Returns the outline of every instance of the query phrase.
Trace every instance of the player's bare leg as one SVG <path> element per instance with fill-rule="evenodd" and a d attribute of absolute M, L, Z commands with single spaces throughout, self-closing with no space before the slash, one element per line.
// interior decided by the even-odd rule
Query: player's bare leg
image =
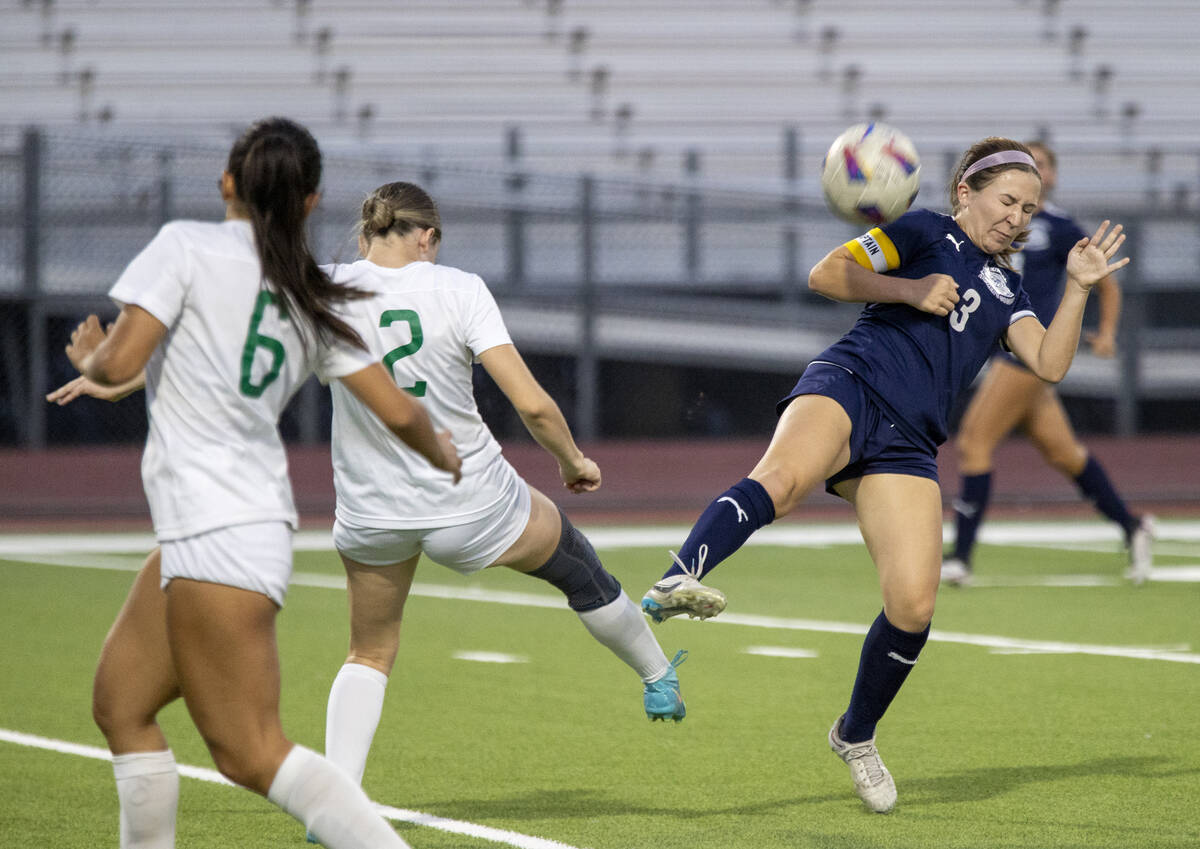
<path fill-rule="evenodd" d="M 800 503 L 814 488 L 849 462 L 850 419 L 840 404 L 829 397 L 803 394 L 791 401 L 782 413 L 769 447 L 749 475 L 710 503 L 693 527 L 679 554 L 670 553 L 676 564 L 644 595 L 641 608 L 658 623 L 679 613 L 703 619 L 719 614 L 725 607 L 725 594 L 701 582 L 701 577 L 740 547 L 757 528 L 787 513 Z"/>
<path fill-rule="evenodd" d="M 93 685 L 93 718 L 105 737 L 112 752 L 120 811 L 120 845 L 162 849 L 174 848 L 179 782 L 178 768 L 156 717 L 160 709 L 180 695 L 167 640 L 165 596 L 160 587 L 160 549 L 154 548 L 137 575 L 124 604 L 104 642 Z"/>
<path fill-rule="evenodd" d="M 376 813 L 364 793 L 343 771 L 302 746 L 293 745 L 283 734 L 279 716 L 280 679 L 275 630 L 278 608 L 266 595 L 224 585 L 177 578 L 167 586 L 167 626 L 173 658 L 187 707 L 219 770 L 232 781 L 263 795 L 301 821 L 327 849 L 366 849 L 370 847 L 408 847 L 391 826 Z"/>
<path fill-rule="evenodd" d="M 397 654 L 404 607 L 411 588 L 419 555 L 402 562 L 383 566 L 365 565 L 341 555 L 347 578 L 347 589 L 350 614 L 350 650 L 331 687 L 327 708 L 325 742 L 325 756 L 361 784 L 370 748 L 381 718 L 388 680 Z"/>
<path fill-rule="evenodd" d="M 128 596 L 104 642 L 94 680 L 93 693 L 93 716 L 114 755 L 165 750 L 168 744 L 155 717 L 162 707 L 179 697 L 180 693 L 167 640 L 165 595 L 160 587 L 160 550 L 156 548 L 148 557 L 135 579 Z"/>
<path fill-rule="evenodd" d="M 959 493 L 954 502 L 956 529 L 953 554 L 942 563 L 941 581 L 963 586 L 971 580 L 971 558 L 977 533 L 986 512 L 990 496 L 994 452 L 1002 441 L 1023 422 L 1042 391 L 1043 383 L 1032 373 L 1002 358 L 995 358 L 963 416 L 955 444 L 962 481 Z"/>
<path fill-rule="evenodd" d="M 855 505 L 864 540 L 877 567 L 884 606 L 864 641 L 858 672 L 847 712 L 836 720 L 828 736 L 830 747 L 848 765 L 857 794 L 872 811 L 883 813 L 893 809 L 897 796 L 894 779 L 883 763 L 875 744 L 876 726 L 917 661 L 928 635 L 938 587 L 941 540 L 941 496 L 936 482 L 928 478 L 895 474 L 876 474 L 842 483 L 837 492 Z"/>
<path fill-rule="evenodd" d="M 1137 515 L 1131 512 L 1117 491 L 1100 462 L 1092 456 L 1078 439 L 1057 393 L 1049 385 L 1044 387 L 1028 418 L 1027 433 L 1048 464 L 1073 481 L 1102 514 L 1120 526 L 1124 534 L 1129 557 L 1127 575 L 1136 585 L 1145 582 L 1150 575 L 1153 564 L 1154 517 L 1147 514 Z"/>

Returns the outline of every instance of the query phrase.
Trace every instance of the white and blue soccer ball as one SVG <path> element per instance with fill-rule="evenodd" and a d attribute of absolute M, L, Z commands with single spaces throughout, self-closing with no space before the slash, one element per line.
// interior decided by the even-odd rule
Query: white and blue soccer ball
<path fill-rule="evenodd" d="M 865 225 L 879 225 L 893 221 L 909 209 L 918 192 L 920 180 L 920 160 L 915 146 L 904 133 L 888 125 L 875 122 L 855 125 L 844 131 L 830 146 L 822 165 L 821 184 L 827 205 L 835 215 L 854 224 Z"/>

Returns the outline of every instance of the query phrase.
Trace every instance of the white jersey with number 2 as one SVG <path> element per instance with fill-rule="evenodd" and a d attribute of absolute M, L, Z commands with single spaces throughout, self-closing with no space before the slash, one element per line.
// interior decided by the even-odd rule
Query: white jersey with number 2
<path fill-rule="evenodd" d="M 277 429 L 277 419 L 293 394 L 312 371 L 326 381 L 356 372 L 376 361 L 372 355 L 341 342 L 326 346 L 310 341 L 306 353 L 297 324 L 286 316 L 281 299 L 265 287 L 249 221 L 233 220 L 220 223 L 185 221 L 169 222 L 129 265 L 109 292 L 113 300 L 145 309 L 167 327 L 167 333 L 146 366 L 146 399 L 149 415 L 149 431 L 142 463 L 143 480 L 158 540 L 174 540 L 218 528 L 247 523 L 280 520 L 296 525 L 296 516 L 283 444 Z"/>
<path fill-rule="evenodd" d="M 378 293 L 371 300 L 357 301 L 350 306 L 355 326 L 396 381 L 424 404 L 437 430 L 448 430 L 462 460 L 462 483 L 454 485 L 450 475 L 437 469 L 393 437 L 376 418 L 339 384 L 332 387 L 334 408 L 332 446 L 338 519 L 347 524 L 371 528 L 431 528 L 467 523 L 493 505 L 499 494 L 482 483 L 480 474 L 491 462 L 504 462 L 500 447 L 479 414 L 473 393 L 472 366 L 482 351 L 512 342 L 494 299 L 480 277 L 452 267 L 421 261 L 391 269 L 364 260 L 328 268 L 334 280 Z"/>

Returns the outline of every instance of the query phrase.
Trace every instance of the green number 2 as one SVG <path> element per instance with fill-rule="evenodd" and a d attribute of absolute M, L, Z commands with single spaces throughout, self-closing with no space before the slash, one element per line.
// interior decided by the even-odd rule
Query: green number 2
<path fill-rule="evenodd" d="M 423 333 L 419 317 L 415 311 L 404 309 L 386 310 L 381 316 L 379 327 L 386 328 L 397 322 L 408 322 L 411 334 L 411 342 L 390 350 L 383 359 L 383 365 L 394 375 L 394 365 L 398 360 L 411 355 L 421 348 L 423 341 Z M 425 397 L 427 386 L 425 381 L 419 380 L 411 387 L 404 387 L 405 391 L 416 397 Z"/>
<path fill-rule="evenodd" d="M 285 316 L 284 310 L 272 292 L 263 289 L 259 294 L 255 304 L 241 358 L 240 392 L 251 398 L 259 398 L 269 385 L 278 378 L 284 364 L 286 353 L 283 344 L 278 340 L 260 333 L 259 328 L 268 304 L 276 305 Z M 272 358 L 271 367 L 258 383 L 254 382 L 252 372 L 256 349 L 261 347 L 270 352 Z"/>

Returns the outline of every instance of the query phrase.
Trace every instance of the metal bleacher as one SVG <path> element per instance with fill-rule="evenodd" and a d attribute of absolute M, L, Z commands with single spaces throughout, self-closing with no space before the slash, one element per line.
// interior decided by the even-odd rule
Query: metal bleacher
<path fill-rule="evenodd" d="M 819 158 L 824 145 L 848 122 L 872 116 L 902 125 L 923 150 L 958 150 L 966 140 L 997 132 L 1022 137 L 1049 132 L 1060 147 L 1087 151 L 1112 149 L 1135 155 L 1117 171 L 1140 170 L 1137 155 L 1157 150 L 1158 173 L 1194 177 L 1193 149 L 1200 127 L 1200 64 L 1193 61 L 1194 34 L 1200 30 L 1200 5 L 1188 0 L 1006 0 L 986 7 L 947 0 L 923 0 L 919 10 L 880 0 L 468 0 L 431 6 L 338 0 L 178 0 L 170 5 L 143 0 L 12 0 L 0 38 L 0 82 L 8 121 L 161 129 L 173 126 L 200 134 L 220 134 L 265 110 L 295 115 L 321 134 L 394 149 L 437 148 L 443 161 L 503 164 L 506 128 L 520 126 L 524 162 L 537 169 L 674 178 L 692 161 L 710 179 L 761 185 L 782 180 L 782 129 L 799 128 L 805 158 Z"/>

